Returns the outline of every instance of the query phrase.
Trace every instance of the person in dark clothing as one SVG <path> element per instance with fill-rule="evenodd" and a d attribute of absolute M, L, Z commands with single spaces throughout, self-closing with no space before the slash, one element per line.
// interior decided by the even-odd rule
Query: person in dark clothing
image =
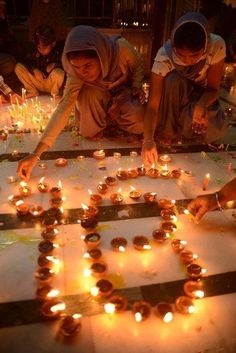
<path fill-rule="evenodd" d="M 29 55 L 25 63 L 16 63 L 15 71 L 19 79 L 23 84 L 26 90 L 27 97 L 38 96 L 39 92 L 48 93 L 52 95 L 59 96 L 65 77 L 65 73 L 62 68 L 61 59 L 63 48 L 63 42 L 56 42 L 55 34 L 51 27 L 46 25 L 42 25 L 37 28 L 34 35 L 34 47 L 32 51 Z"/>

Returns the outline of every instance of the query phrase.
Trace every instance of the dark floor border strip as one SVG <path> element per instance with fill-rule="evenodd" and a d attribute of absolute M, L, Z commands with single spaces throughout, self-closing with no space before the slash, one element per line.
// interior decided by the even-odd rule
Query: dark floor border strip
<path fill-rule="evenodd" d="M 134 204 L 115 205 L 101 206 L 99 208 L 99 213 L 97 217 L 98 222 L 120 221 L 130 219 L 146 218 L 151 217 L 156 217 L 160 216 L 160 209 L 157 203 L 136 203 Z M 29 215 L 19 217 L 15 214 L 0 214 L 0 230 L 20 229 L 29 228 L 35 228 L 35 224 L 40 224 L 41 220 L 40 219 L 36 219 Z M 83 211 L 80 207 L 76 209 L 65 209 L 63 217 L 59 223 L 67 225 L 72 224 L 77 224 Z M 184 199 L 182 200 L 177 200 L 176 205 L 177 209 L 180 214 L 186 209 L 191 199 Z M 119 212 L 126 210 L 127 216 L 123 215 L 121 219 L 119 213 Z M 232 209 L 236 208 L 236 202 L 229 208 Z"/>
<path fill-rule="evenodd" d="M 175 281 L 155 284 L 138 287 L 115 290 L 114 294 L 123 294 L 128 300 L 129 303 L 128 310 L 134 301 L 141 300 L 147 301 L 153 306 L 162 301 L 173 303 L 179 296 L 184 295 L 183 289 L 183 285 L 186 280 Z M 28 325 L 45 321 L 49 321 L 41 314 L 40 310 L 42 303 L 36 300 L 24 300 L 26 301 L 21 301 L 5 303 L 0 303 L 0 328 L 17 326 L 22 325 Z M 218 296 L 227 294 L 236 293 L 236 271 L 228 272 L 209 276 L 202 279 L 203 283 L 203 289 L 206 297 Z M 81 294 L 75 295 L 66 296 L 62 298 L 66 303 L 69 312 L 80 312 L 84 316 L 89 316 L 99 314 L 104 312 L 103 306 L 104 300 L 100 299 L 96 300 L 88 294 Z"/>
<path fill-rule="evenodd" d="M 159 153 L 170 153 L 174 154 L 179 153 L 195 153 L 204 151 L 205 152 L 215 152 L 219 150 L 220 145 L 214 144 L 216 145 L 206 145 L 202 144 L 198 145 L 186 145 L 173 145 L 169 147 L 158 146 Z M 76 150 L 56 151 L 52 151 L 44 152 L 41 156 L 41 160 L 54 160 L 58 158 L 75 159 L 80 155 L 84 155 L 86 157 L 93 157 L 94 150 L 90 150 Z M 141 154 L 141 147 L 135 147 L 129 148 L 125 147 L 125 148 L 118 147 L 114 148 L 104 149 L 106 156 L 113 156 L 113 152 L 120 152 L 123 156 L 129 156 L 131 151 L 135 151 Z M 0 157 L 0 162 L 4 160 L 12 161 L 13 162 L 18 161 L 28 155 L 28 153 L 20 153 L 20 152 L 16 155 L 12 155 L 11 153 L 1 154 Z M 223 144 L 227 147 L 227 151 L 236 151 L 236 145 L 231 145 Z"/>

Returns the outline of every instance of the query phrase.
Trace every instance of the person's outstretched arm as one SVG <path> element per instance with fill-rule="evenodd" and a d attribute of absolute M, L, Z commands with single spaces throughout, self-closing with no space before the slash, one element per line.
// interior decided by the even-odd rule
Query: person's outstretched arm
<path fill-rule="evenodd" d="M 234 179 L 227 183 L 221 190 L 216 193 L 204 195 L 205 196 L 200 196 L 190 202 L 188 206 L 188 210 L 196 217 L 194 219 L 195 223 L 199 223 L 199 222 L 206 212 L 213 210 L 217 208 L 223 208 L 225 204 L 229 201 L 236 200 L 236 178 L 234 178 Z"/>

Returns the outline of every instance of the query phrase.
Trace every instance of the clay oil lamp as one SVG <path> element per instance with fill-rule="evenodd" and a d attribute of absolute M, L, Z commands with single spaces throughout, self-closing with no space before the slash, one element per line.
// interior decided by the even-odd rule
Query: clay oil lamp
<path fill-rule="evenodd" d="M 96 206 L 101 204 L 103 200 L 102 196 L 98 194 L 93 194 L 91 190 L 90 189 L 88 190 L 90 197 L 90 201 L 91 205 L 95 205 Z"/>
<path fill-rule="evenodd" d="M 184 250 L 187 243 L 185 240 L 175 239 L 171 241 L 171 246 L 174 252 L 179 253 L 183 250 Z"/>
<path fill-rule="evenodd" d="M 151 248 L 151 246 L 150 246 L 148 238 L 144 236 L 138 235 L 139 236 L 135 236 L 132 241 L 135 249 L 138 250 L 150 250 Z"/>
<path fill-rule="evenodd" d="M 187 296 L 196 299 L 205 297 L 204 296 L 204 292 L 202 289 L 203 285 L 201 281 L 188 281 L 184 283 L 184 291 Z"/>
<path fill-rule="evenodd" d="M 41 308 L 41 311 L 42 315 L 48 318 L 54 319 L 58 318 L 65 309 L 66 307 L 65 303 L 61 301 L 54 299 L 55 300 L 48 301 L 43 304 Z"/>
<path fill-rule="evenodd" d="M 164 165 L 162 170 L 160 172 L 160 176 L 164 178 L 167 178 L 171 176 L 170 170 L 168 170 L 167 165 Z"/>
<path fill-rule="evenodd" d="M 56 228 L 56 227 L 58 224 L 58 222 L 56 218 L 55 217 L 48 214 L 46 214 L 43 219 L 42 222 L 42 224 L 47 230 Z"/>
<path fill-rule="evenodd" d="M 104 177 L 104 179 L 105 183 L 109 186 L 114 186 L 115 185 L 117 181 L 116 178 L 109 176 L 108 176 Z"/>
<path fill-rule="evenodd" d="M 187 265 L 195 261 L 198 257 L 198 256 L 189 250 L 184 250 L 180 252 L 180 258 L 184 265 Z"/>
<path fill-rule="evenodd" d="M 20 201 L 16 201 L 15 205 L 16 207 L 16 209 L 18 216 L 24 216 L 28 214 L 30 209 L 30 205 L 22 200 L 18 200 Z"/>
<path fill-rule="evenodd" d="M 125 311 L 128 305 L 128 302 L 126 298 L 120 295 L 114 295 L 109 298 L 109 302 L 104 305 L 104 308 L 105 312 L 109 314 L 118 313 Z"/>
<path fill-rule="evenodd" d="M 147 192 L 146 194 L 145 192 L 143 196 L 146 203 L 151 203 L 156 202 L 156 198 L 157 194 L 154 192 Z"/>
<path fill-rule="evenodd" d="M 122 194 L 121 191 L 122 191 L 120 187 L 118 190 L 118 192 L 113 193 L 110 195 L 110 199 L 113 204 L 119 204 L 124 201 L 122 200 L 124 199 Z"/>
<path fill-rule="evenodd" d="M 121 153 L 117 152 L 115 152 L 114 151 L 113 156 L 115 159 L 120 159 L 121 157 Z"/>
<path fill-rule="evenodd" d="M 120 167 L 117 171 L 116 175 L 119 180 L 124 180 L 128 179 L 129 176 L 127 171 L 126 170 L 122 170 Z"/>
<path fill-rule="evenodd" d="M 164 209 L 172 209 L 175 205 L 175 200 L 161 199 L 160 200 L 159 198 L 158 203 L 159 208 Z"/>
<path fill-rule="evenodd" d="M 152 234 L 153 238 L 156 242 L 161 243 L 165 242 L 170 236 L 168 232 L 167 234 L 164 230 L 160 229 L 157 229 L 152 232 Z"/>
<path fill-rule="evenodd" d="M 187 266 L 187 272 L 188 276 L 194 279 L 196 279 L 200 278 L 206 273 L 206 269 L 202 268 L 200 265 L 193 263 L 192 263 Z"/>
<path fill-rule="evenodd" d="M 170 156 L 168 155 L 161 155 L 159 158 L 159 160 L 160 164 L 165 165 L 172 162 L 172 160 Z"/>
<path fill-rule="evenodd" d="M 140 191 L 136 190 L 133 186 L 130 186 L 131 190 L 129 193 L 129 197 L 134 200 L 138 200 L 141 196 L 142 195 Z"/>
<path fill-rule="evenodd" d="M 17 180 L 18 179 L 14 176 L 8 176 L 7 178 L 7 182 L 10 184 L 15 183 Z"/>
<path fill-rule="evenodd" d="M 49 285 L 43 285 L 39 287 L 38 287 L 36 291 L 36 298 L 40 300 L 45 301 L 51 300 L 59 295 L 59 290 L 55 289 L 54 289 Z"/>
<path fill-rule="evenodd" d="M 90 268 L 91 272 L 92 275 L 97 278 L 101 278 L 106 274 L 107 270 L 107 264 L 103 262 L 94 262 L 91 266 Z"/>
<path fill-rule="evenodd" d="M 0 132 L 0 141 L 6 141 L 8 136 L 8 131 L 5 129 L 1 129 Z"/>
<path fill-rule="evenodd" d="M 31 215 L 31 216 L 36 218 L 41 216 L 43 214 L 44 210 L 42 206 L 40 205 L 33 205 L 31 206 L 30 207 L 29 212 Z"/>
<path fill-rule="evenodd" d="M 72 315 L 67 315 L 63 317 L 62 317 L 59 330 L 60 334 L 61 334 L 64 336 L 73 336 L 80 332 L 81 328 L 81 319 L 82 315 L 76 313 Z"/>
<path fill-rule="evenodd" d="M 57 197 L 59 198 L 51 198 L 49 201 L 51 207 L 54 208 L 61 208 L 63 203 L 63 198 Z"/>
<path fill-rule="evenodd" d="M 82 217 L 89 217 L 94 218 L 98 213 L 98 208 L 97 208 L 93 206 L 88 206 L 82 203 L 81 205 L 82 211 Z"/>
<path fill-rule="evenodd" d="M 134 303 L 132 307 L 132 312 L 135 318 L 136 322 L 140 322 L 145 320 L 150 316 L 151 312 L 151 305 L 148 303 L 144 301 L 138 301 Z"/>
<path fill-rule="evenodd" d="M 170 221 L 163 221 L 165 222 L 161 222 L 161 229 L 165 231 L 165 232 L 170 234 L 171 233 L 175 232 L 177 229 L 177 228 L 176 224 Z"/>
<path fill-rule="evenodd" d="M 52 198 L 61 198 L 62 196 L 62 185 L 60 180 L 58 183 L 58 186 L 53 187 L 50 189 L 50 193 Z"/>
<path fill-rule="evenodd" d="M 137 170 L 135 169 L 133 169 L 129 168 L 128 171 L 128 177 L 131 178 L 137 178 L 138 176 L 139 175 Z"/>
<path fill-rule="evenodd" d="M 81 162 L 85 160 L 85 156 L 83 155 L 79 155 L 79 157 L 78 155 L 76 159 Z"/>
<path fill-rule="evenodd" d="M 116 237 L 111 240 L 111 245 L 113 250 L 117 252 L 124 252 L 127 245 L 127 240 L 125 238 L 121 237 Z"/>
<path fill-rule="evenodd" d="M 54 272 L 51 268 L 45 267 L 40 267 L 35 273 L 35 278 L 42 284 L 49 284 L 52 280 L 54 276 Z"/>
<path fill-rule="evenodd" d="M 93 154 L 93 158 L 98 160 L 102 160 L 105 159 L 105 154 L 104 150 L 100 150 L 98 151 L 94 151 Z"/>
<path fill-rule="evenodd" d="M 47 193 L 49 190 L 49 184 L 48 184 L 44 181 L 45 179 L 45 177 L 42 177 L 39 181 L 39 182 L 37 186 L 38 190 L 42 193 Z"/>
<path fill-rule="evenodd" d="M 29 197 L 31 195 L 32 191 L 31 187 L 26 183 L 26 182 L 22 181 L 21 180 L 19 190 L 19 194 L 23 197 Z"/>
<path fill-rule="evenodd" d="M 157 304 L 156 308 L 158 316 L 160 316 L 163 321 L 163 322 L 168 323 L 173 320 L 173 309 L 171 304 L 163 302 Z"/>
<path fill-rule="evenodd" d="M 101 279 L 96 283 L 95 287 L 91 288 L 91 293 L 93 296 L 97 296 L 98 295 L 102 297 L 107 297 L 111 295 L 114 289 L 113 284 L 108 280 L 104 279 Z"/>
<path fill-rule="evenodd" d="M 157 168 L 156 170 L 154 163 L 151 168 L 147 170 L 146 175 L 150 177 L 151 178 L 157 178 L 159 176 L 159 172 Z"/>
<path fill-rule="evenodd" d="M 136 151 L 131 151 L 130 153 L 130 157 L 132 157 L 133 158 L 138 156 L 138 152 Z"/>
<path fill-rule="evenodd" d="M 192 299 L 186 296 L 181 296 L 177 298 L 175 304 L 177 311 L 182 314 L 191 314 L 195 312 L 195 308 Z"/>
<path fill-rule="evenodd" d="M 90 232 L 92 233 L 89 233 L 84 237 L 84 241 L 86 245 L 89 249 L 94 248 L 95 248 L 100 244 L 101 240 L 101 238 L 100 234 L 99 234 L 95 232 Z"/>
<path fill-rule="evenodd" d="M 102 251 L 100 249 L 96 248 L 92 248 L 86 252 L 83 256 L 84 258 L 89 260 L 91 261 L 95 261 L 99 260 L 102 256 Z"/>
<path fill-rule="evenodd" d="M 39 257 L 38 258 L 38 265 L 41 267 L 46 267 L 51 269 L 54 268 L 60 264 L 60 260 L 57 258 L 56 257 L 41 253 Z"/>
<path fill-rule="evenodd" d="M 139 176 L 144 176 L 146 173 L 146 167 L 145 169 L 144 164 L 143 164 L 139 167 L 137 167 L 137 171 Z"/>
<path fill-rule="evenodd" d="M 166 221 L 174 221 L 178 218 L 176 218 L 176 213 L 171 209 L 162 209 L 160 213 L 160 216 Z"/>
<path fill-rule="evenodd" d="M 79 221 L 78 219 L 78 223 L 80 223 L 81 227 L 87 230 L 91 230 L 95 229 L 98 223 L 98 221 L 96 217 L 91 217 L 86 216 L 82 217 Z"/>
<path fill-rule="evenodd" d="M 63 158 L 59 158 L 55 160 L 55 166 L 60 167 L 64 167 L 68 165 L 68 163 L 67 159 Z"/>
<path fill-rule="evenodd" d="M 180 178 L 182 174 L 181 170 L 175 169 L 171 171 L 171 177 L 176 179 Z"/>
<path fill-rule="evenodd" d="M 8 200 L 11 204 L 15 206 L 17 201 L 21 201 L 19 200 L 23 201 L 21 196 L 19 195 L 10 195 L 8 198 Z"/>
<path fill-rule="evenodd" d="M 43 253 L 44 254 L 48 254 L 48 255 L 52 253 L 55 250 L 53 249 L 60 247 L 56 244 L 55 244 L 48 240 L 44 240 L 39 243 L 38 248 L 39 252 Z"/>
<path fill-rule="evenodd" d="M 105 194 L 108 190 L 108 185 L 106 183 L 100 182 L 99 183 L 97 186 L 97 191 L 101 194 Z"/>

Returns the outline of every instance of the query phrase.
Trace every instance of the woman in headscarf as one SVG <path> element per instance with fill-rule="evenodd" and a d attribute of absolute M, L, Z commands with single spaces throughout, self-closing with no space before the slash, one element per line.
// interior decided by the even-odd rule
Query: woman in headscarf
<path fill-rule="evenodd" d="M 200 140 L 208 143 L 213 142 L 220 138 L 226 133 L 227 125 L 224 120 L 224 115 L 218 101 L 219 91 L 225 56 L 225 44 L 223 39 L 219 36 L 208 32 L 207 27 L 207 20 L 201 13 L 191 12 L 186 14 L 177 21 L 172 32 L 171 37 L 158 51 L 152 68 L 149 100 L 145 114 L 144 125 L 144 138 L 142 152 L 143 161 L 147 164 L 157 163 L 158 157 L 158 153 L 156 147 L 155 138 L 170 142 L 176 138 L 182 138 Z"/>
<path fill-rule="evenodd" d="M 72 29 L 66 40 L 62 58 L 63 66 L 68 76 L 63 96 L 51 118 L 37 147 L 34 152 L 19 162 L 18 171 L 19 176 L 24 179 L 29 179 L 32 169 L 39 159 L 41 154 L 53 145 L 56 138 L 67 122 L 71 111 L 74 107 L 76 108 L 80 134 L 85 137 L 93 137 L 102 132 L 111 122 L 129 133 L 140 134 L 143 132 L 143 103 L 145 98 L 142 89 L 143 70 L 142 63 L 140 56 L 137 52 L 124 38 L 110 37 L 103 33 L 98 32 L 95 28 L 88 26 L 77 26 Z"/>

